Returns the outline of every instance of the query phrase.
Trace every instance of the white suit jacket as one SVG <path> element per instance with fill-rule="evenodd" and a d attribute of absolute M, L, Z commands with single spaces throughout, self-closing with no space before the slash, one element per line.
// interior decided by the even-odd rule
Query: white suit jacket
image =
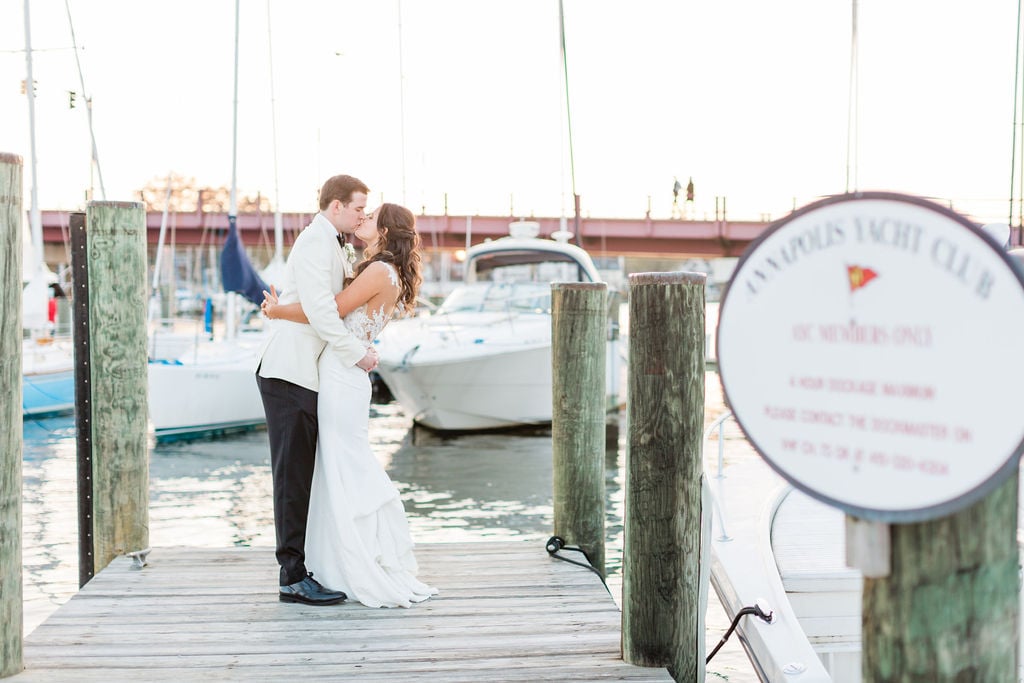
<path fill-rule="evenodd" d="M 334 295 L 342 290 L 344 279 L 352 270 L 337 239 L 338 232 L 325 217 L 318 213 L 313 220 L 297 237 L 287 260 L 279 301 L 283 304 L 300 302 L 310 324 L 304 324 L 283 320 L 270 320 L 271 332 L 259 355 L 258 374 L 263 377 L 282 379 L 314 391 L 320 390 L 317 363 L 322 353 L 336 353 L 345 366 L 354 366 L 366 353 L 367 347 L 349 331 L 338 314 Z"/>

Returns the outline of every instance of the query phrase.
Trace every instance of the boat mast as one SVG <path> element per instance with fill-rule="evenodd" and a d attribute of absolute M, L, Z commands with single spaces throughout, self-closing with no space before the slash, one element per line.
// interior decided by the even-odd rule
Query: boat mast
<path fill-rule="evenodd" d="M 35 268 L 30 277 L 34 277 L 41 270 L 44 262 L 41 216 L 38 204 L 37 177 L 37 161 L 35 127 L 35 82 L 33 76 L 30 18 L 30 0 L 24 0 L 25 51 L 27 79 L 25 87 L 29 110 L 31 167 L 30 216 L 31 237 L 36 263 Z"/>
<path fill-rule="evenodd" d="M 1014 91 L 1012 137 L 1011 146 L 1011 159 L 1009 205 L 1008 223 L 1012 231 L 1015 193 L 1015 176 L 1017 165 L 1016 153 L 1018 145 L 1017 141 L 1018 125 L 1018 104 L 1021 97 L 1022 86 L 1020 70 L 1022 7 L 1022 0 L 1018 0 L 1017 26 L 1016 31 Z M 1024 244 L 1024 206 L 1018 212 L 1018 231 L 1017 244 Z M 1024 205 L 1024 176 L 1021 179 L 1022 191 L 1016 194 L 1017 199 Z"/>
<path fill-rule="evenodd" d="M 401 0 L 397 0 L 398 22 L 398 48 L 400 79 L 400 130 L 401 164 L 402 204 L 408 206 L 406 194 L 406 157 L 405 134 L 405 115 L 404 92 L 404 62 L 402 44 L 402 18 L 401 9 L 402 5 Z"/>
<path fill-rule="evenodd" d="M 276 100 L 274 84 L 274 70 L 272 40 L 271 0 L 267 0 L 267 24 L 269 67 L 269 80 L 271 100 L 272 141 L 274 165 L 274 227 L 275 251 L 271 263 L 276 266 L 280 265 L 283 261 L 283 228 L 279 194 L 278 157 L 276 120 Z"/>
<path fill-rule="evenodd" d="M 239 54 L 239 32 L 240 0 L 235 0 L 234 76 L 233 85 L 232 157 L 232 165 L 229 212 L 228 218 L 229 226 L 229 233 L 237 231 L 237 152 L 238 88 Z M 233 338 L 236 332 L 235 319 L 237 305 L 236 298 L 233 292 L 226 292 L 225 333 L 227 338 Z"/>
<path fill-rule="evenodd" d="M 229 214 L 229 223 L 234 224 L 237 220 L 237 130 L 238 108 L 238 79 L 239 57 L 239 26 L 240 0 L 235 1 L 235 26 L 234 59 L 233 102 L 232 143 L 232 163 L 230 197 Z"/>
<path fill-rule="evenodd" d="M 252 303 L 259 303 L 262 299 L 262 290 L 269 290 L 269 286 L 255 270 L 244 248 L 238 226 L 237 171 L 239 67 L 240 0 L 235 0 L 235 30 L 232 137 L 232 162 L 228 232 L 221 251 L 221 284 L 225 294 L 224 326 L 226 339 L 234 339 L 237 335 L 238 329 L 239 297 L 243 296 Z"/>
<path fill-rule="evenodd" d="M 852 186 L 855 191 L 858 186 L 858 172 L 859 120 L 859 79 L 858 56 L 858 38 L 857 34 L 858 20 L 858 0 L 851 0 L 852 10 L 850 60 L 848 90 L 848 118 L 846 164 L 846 179 L 845 190 L 848 194 L 851 190 L 851 156 L 852 158 Z"/>

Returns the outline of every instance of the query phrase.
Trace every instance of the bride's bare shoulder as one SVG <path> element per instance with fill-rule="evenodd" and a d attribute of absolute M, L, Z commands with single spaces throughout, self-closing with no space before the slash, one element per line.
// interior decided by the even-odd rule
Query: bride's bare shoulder
<path fill-rule="evenodd" d="M 379 280 L 382 284 L 385 280 L 393 286 L 398 287 L 398 277 L 397 270 L 394 265 L 383 261 L 374 261 L 367 266 L 362 275 L 366 275 L 371 277 L 375 280 Z"/>

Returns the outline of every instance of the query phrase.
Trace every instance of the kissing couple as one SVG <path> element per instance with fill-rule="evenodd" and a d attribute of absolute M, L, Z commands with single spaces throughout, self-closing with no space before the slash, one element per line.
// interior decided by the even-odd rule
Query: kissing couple
<path fill-rule="evenodd" d="M 350 175 L 329 177 L 320 191 L 319 212 L 296 239 L 287 260 L 280 294 L 272 286 L 260 308 L 270 320 L 271 333 L 259 355 L 256 377 L 265 410 L 271 453 L 277 562 L 280 566 L 280 601 L 313 605 L 333 605 L 351 598 L 369 607 L 407 607 L 438 592 L 420 581 L 408 523 L 399 493 L 374 455 L 369 442 L 370 373 L 379 361 L 372 342 L 395 313 L 412 313 L 422 279 L 420 245 L 413 214 L 405 207 L 386 203 L 367 214 L 368 186 Z M 356 263 L 354 247 L 346 241 L 352 234 L 366 245 L 360 262 Z"/>

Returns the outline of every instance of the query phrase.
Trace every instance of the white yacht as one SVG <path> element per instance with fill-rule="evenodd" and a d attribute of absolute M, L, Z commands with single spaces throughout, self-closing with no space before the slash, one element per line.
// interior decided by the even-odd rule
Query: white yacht
<path fill-rule="evenodd" d="M 539 238 L 539 224 L 530 220 L 510 223 L 510 236 L 472 246 L 466 253 L 464 284 L 454 289 L 434 314 L 392 321 L 377 340 L 380 357 L 378 373 L 404 410 L 418 423 L 437 430 L 482 430 L 550 423 L 552 416 L 551 330 L 551 282 L 601 282 L 597 268 L 584 250 L 568 243 L 569 232 L 558 231 L 549 239 Z M 620 357 L 616 331 L 610 323 L 608 349 L 608 388 L 610 402 L 617 402 Z"/>

